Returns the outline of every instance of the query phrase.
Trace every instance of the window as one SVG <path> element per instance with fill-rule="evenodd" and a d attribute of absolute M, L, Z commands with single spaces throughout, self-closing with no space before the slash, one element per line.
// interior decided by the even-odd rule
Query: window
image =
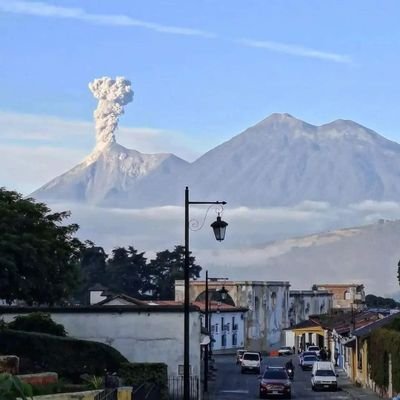
<path fill-rule="evenodd" d="M 237 344 L 237 335 L 235 332 L 232 336 L 232 346 L 236 346 Z"/>
<path fill-rule="evenodd" d="M 224 317 L 221 317 L 221 330 L 224 330 Z"/>
<path fill-rule="evenodd" d="M 228 334 L 230 331 L 230 323 L 229 323 L 225 325 L 225 329 Z"/>
<path fill-rule="evenodd" d="M 232 320 L 232 329 L 234 332 L 237 328 L 235 325 L 235 318 L 233 315 Z"/>
<path fill-rule="evenodd" d="M 271 302 L 272 308 L 275 308 L 276 307 L 277 297 L 276 293 L 274 291 L 271 295 Z"/>
<path fill-rule="evenodd" d="M 221 337 L 221 345 L 222 347 L 226 347 L 226 336 L 224 333 Z"/>
<path fill-rule="evenodd" d="M 217 335 L 219 331 L 218 324 L 215 324 L 215 332 Z"/>
<path fill-rule="evenodd" d="M 344 299 L 347 300 L 351 300 L 351 293 L 349 291 L 345 291 L 344 294 Z"/>

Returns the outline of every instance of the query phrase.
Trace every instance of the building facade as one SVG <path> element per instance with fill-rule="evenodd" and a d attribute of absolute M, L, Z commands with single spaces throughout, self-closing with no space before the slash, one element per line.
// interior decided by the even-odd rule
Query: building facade
<path fill-rule="evenodd" d="M 289 294 L 289 307 L 288 314 L 290 326 L 295 325 L 302 321 L 308 320 L 309 316 L 329 313 L 333 306 L 333 294 L 327 290 L 291 290 Z"/>
<path fill-rule="evenodd" d="M 228 292 L 227 299 L 227 303 L 239 307 L 248 309 L 244 316 L 244 347 L 249 350 L 262 351 L 277 350 L 284 342 L 284 336 L 283 329 L 289 326 L 288 314 L 289 302 L 289 282 L 283 281 L 219 281 L 209 280 L 208 286 L 210 292 L 218 290 L 224 287 Z M 204 298 L 205 288 L 205 281 L 191 281 L 189 297 L 191 302 Z M 175 301 L 183 301 L 184 291 L 184 281 L 175 281 Z"/>
<path fill-rule="evenodd" d="M 333 294 L 333 308 L 338 309 L 361 309 L 365 308 L 365 296 L 364 285 L 352 283 L 346 284 L 316 284 L 312 287 L 319 291 L 325 290 Z"/>

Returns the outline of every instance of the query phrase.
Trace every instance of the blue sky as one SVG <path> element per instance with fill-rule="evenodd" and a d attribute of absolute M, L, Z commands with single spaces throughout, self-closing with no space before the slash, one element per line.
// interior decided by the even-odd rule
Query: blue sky
<path fill-rule="evenodd" d="M 122 75 L 131 80 L 135 96 L 121 120 L 122 133 L 116 137 L 123 144 L 141 151 L 172 151 L 190 160 L 274 112 L 287 112 L 310 123 L 321 124 L 339 118 L 352 119 L 400 142 L 400 132 L 398 128 L 400 33 L 398 26 L 400 3 L 396 1 L 262 0 L 233 1 L 219 0 L 179 1 L 175 0 L 117 1 L 24 1 L 0 0 L 0 145 L 0 180 L 26 192 L 73 165 L 89 152 L 94 143 L 92 115 L 96 102 L 86 85 L 96 77 Z"/>

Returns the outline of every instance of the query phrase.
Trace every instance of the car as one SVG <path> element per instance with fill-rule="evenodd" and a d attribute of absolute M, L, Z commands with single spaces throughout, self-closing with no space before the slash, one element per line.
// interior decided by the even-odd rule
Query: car
<path fill-rule="evenodd" d="M 243 373 L 247 371 L 251 371 L 256 373 L 259 374 L 261 369 L 261 358 L 260 354 L 261 353 L 248 351 L 243 353 L 241 364 L 241 373 Z"/>
<path fill-rule="evenodd" d="M 325 389 L 337 391 L 338 386 L 337 383 L 337 377 L 334 366 L 333 366 L 332 362 L 323 361 L 323 362 L 319 361 L 314 363 L 312 370 L 311 379 L 311 384 L 312 390 L 321 390 Z"/>
<path fill-rule="evenodd" d="M 281 356 L 288 355 L 292 355 L 293 353 L 292 348 L 289 346 L 285 346 L 281 347 L 278 351 L 278 355 Z"/>
<path fill-rule="evenodd" d="M 307 356 L 311 356 L 315 355 L 315 352 L 311 352 L 306 351 L 302 352 L 299 356 L 299 364 L 301 367 L 304 357 Z"/>
<path fill-rule="evenodd" d="M 308 352 L 315 352 L 315 353 L 318 357 L 320 353 L 320 348 L 318 346 L 310 345 L 312 346 L 308 346 L 307 349 Z"/>
<path fill-rule="evenodd" d="M 243 354 L 247 351 L 243 349 L 239 349 L 238 351 L 237 349 L 236 356 L 236 364 L 241 364 Z"/>
<path fill-rule="evenodd" d="M 278 396 L 285 398 L 291 398 L 291 383 L 289 378 L 284 368 L 267 367 L 264 372 L 263 376 L 260 377 L 259 390 L 259 398 L 265 398 L 269 396 L 269 395 Z"/>
<path fill-rule="evenodd" d="M 314 363 L 318 361 L 318 357 L 314 354 L 310 355 L 307 355 L 303 357 L 303 360 L 301 364 L 301 368 L 304 370 L 312 370 Z"/>

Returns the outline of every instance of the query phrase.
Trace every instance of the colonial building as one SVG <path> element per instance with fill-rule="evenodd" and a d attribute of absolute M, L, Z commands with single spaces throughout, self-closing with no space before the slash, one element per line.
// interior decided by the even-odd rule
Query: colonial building
<path fill-rule="evenodd" d="M 208 286 L 210 292 L 218 290 L 224 287 L 228 292 L 225 302 L 234 306 L 249 309 L 244 316 L 244 347 L 251 350 L 262 351 L 267 351 L 278 349 L 282 344 L 284 340 L 284 336 L 283 329 L 289 326 L 288 314 L 289 302 L 289 282 L 275 281 L 221 281 L 209 280 Z M 191 302 L 200 301 L 204 301 L 205 289 L 205 281 L 191 281 L 189 297 Z M 184 281 L 175 281 L 175 301 L 183 301 L 184 297 Z"/>
<path fill-rule="evenodd" d="M 313 285 L 313 288 L 319 291 L 321 290 L 325 290 L 333 294 L 333 308 L 350 309 L 363 309 L 365 306 L 365 297 L 364 286 L 361 284 L 348 283 L 350 284 L 317 284 Z"/>
<path fill-rule="evenodd" d="M 291 290 L 289 294 L 289 308 L 288 313 L 290 326 L 296 325 L 302 321 L 308 320 L 309 316 L 312 315 L 324 314 L 329 313 L 333 306 L 333 294 L 327 290 Z"/>

